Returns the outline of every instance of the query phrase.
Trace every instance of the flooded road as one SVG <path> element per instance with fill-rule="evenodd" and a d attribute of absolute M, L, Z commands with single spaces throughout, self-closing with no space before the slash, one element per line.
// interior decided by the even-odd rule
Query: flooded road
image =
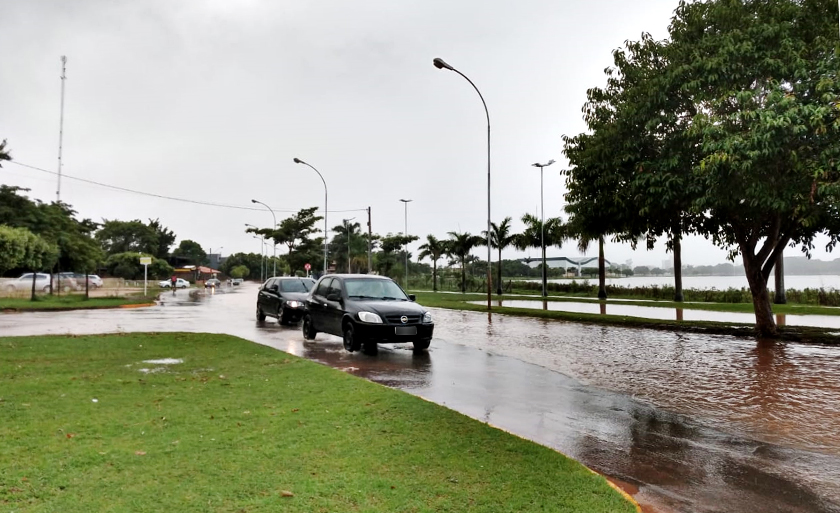
<path fill-rule="evenodd" d="M 232 334 L 311 359 L 426 398 L 558 450 L 622 483 L 649 512 L 840 512 L 840 350 L 827 347 L 757 342 L 729 337 L 673 333 L 434 309 L 436 336 L 428 354 L 414 355 L 408 346 L 383 346 L 377 357 L 345 352 L 339 338 L 319 334 L 315 342 L 304 342 L 299 329 L 279 326 L 276 322 L 257 323 L 252 316 L 257 288 L 248 284 L 231 292 L 189 299 L 185 291 L 163 295 L 163 306 L 141 309 L 0 315 L 0 335 L 11 335 L 145 331 L 200 331 Z"/>
<path fill-rule="evenodd" d="M 592 302 L 525 300 L 494 301 L 494 305 L 508 307 L 606 315 L 604 314 L 650 319 L 671 320 L 727 322 L 755 324 L 755 315 L 751 313 L 725 312 L 665 307 L 641 306 Z M 840 329 L 840 315 L 813 315 L 778 314 L 775 316 L 777 325 L 804 326 Z M 471 301 L 472 304 L 485 305 L 484 301 Z"/>

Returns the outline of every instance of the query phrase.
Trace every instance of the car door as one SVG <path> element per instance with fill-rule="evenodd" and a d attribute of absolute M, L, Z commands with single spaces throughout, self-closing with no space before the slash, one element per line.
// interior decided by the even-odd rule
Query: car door
<path fill-rule="evenodd" d="M 258 297 L 258 304 L 264 313 L 272 313 L 277 309 L 271 305 L 273 304 L 270 288 L 277 281 L 272 278 L 266 281 L 259 290 Z"/>
<path fill-rule="evenodd" d="M 324 309 L 325 324 L 327 327 L 324 331 L 338 336 L 342 336 L 341 322 L 344 314 L 343 287 L 342 279 L 334 278 L 329 287 L 325 299 L 326 303 Z"/>
<path fill-rule="evenodd" d="M 325 311 L 327 304 L 326 296 L 328 293 L 329 287 L 334 278 L 331 277 L 324 277 L 315 286 L 314 290 L 307 300 L 307 310 L 310 316 L 313 325 L 316 331 L 328 332 L 325 317 Z"/>

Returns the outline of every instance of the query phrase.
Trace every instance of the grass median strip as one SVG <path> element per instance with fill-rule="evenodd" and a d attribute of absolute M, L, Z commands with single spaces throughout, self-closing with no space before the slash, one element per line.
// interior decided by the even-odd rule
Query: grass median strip
<path fill-rule="evenodd" d="M 31 512 L 148 511 L 354 511 L 377 512 L 410 511 L 509 511 L 630 512 L 636 509 L 599 477 L 563 455 L 410 395 L 278 351 L 229 336 L 175 333 L 66 337 L 0 338 L 0 503 L 6 509 Z"/>
<path fill-rule="evenodd" d="M 71 294 L 73 295 L 53 296 L 40 295 L 33 301 L 29 298 L 0 298 L 0 310 L 25 311 L 52 311 L 86 309 L 113 308 L 129 305 L 154 304 L 155 298 L 140 295 L 124 297 L 93 297 L 86 299 L 82 294 Z"/>

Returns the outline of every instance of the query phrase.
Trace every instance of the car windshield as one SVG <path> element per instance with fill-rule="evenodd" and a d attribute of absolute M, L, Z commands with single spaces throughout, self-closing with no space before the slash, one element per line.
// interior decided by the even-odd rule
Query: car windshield
<path fill-rule="evenodd" d="M 361 278 L 357 279 L 349 279 L 345 280 L 345 284 L 348 297 L 362 299 L 379 299 L 408 301 L 408 298 L 400 287 L 394 282 L 390 280 Z"/>
<path fill-rule="evenodd" d="M 292 279 L 288 280 L 280 280 L 280 290 L 283 292 L 298 292 L 303 293 L 307 292 L 312 288 L 316 281 L 309 279 Z"/>

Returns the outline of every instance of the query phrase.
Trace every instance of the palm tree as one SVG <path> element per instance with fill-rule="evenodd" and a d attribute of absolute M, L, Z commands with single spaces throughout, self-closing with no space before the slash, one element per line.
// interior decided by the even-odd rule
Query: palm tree
<path fill-rule="evenodd" d="M 511 228 L 510 223 L 512 218 L 507 216 L 499 226 L 495 223 L 491 223 L 490 243 L 493 248 L 497 248 L 499 253 L 498 264 L 497 294 L 502 295 L 502 250 L 514 243 L 518 235 L 511 233 Z M 485 229 L 482 233 L 485 240 L 487 234 Z"/>
<path fill-rule="evenodd" d="M 446 254 L 456 258 L 461 265 L 461 272 L 462 276 L 461 285 L 462 294 L 466 292 L 466 265 L 468 256 L 473 248 L 481 245 L 483 241 L 481 237 L 473 235 L 467 232 L 462 233 L 454 232 L 448 232 L 450 239 L 446 243 Z"/>
<path fill-rule="evenodd" d="M 563 241 L 567 238 L 566 227 L 560 218 L 552 218 L 546 219 L 544 226 L 540 218 L 530 214 L 525 214 L 521 219 L 526 226 L 525 230 L 521 233 L 515 236 L 513 243 L 516 248 L 520 250 L 531 248 L 543 249 L 543 239 L 546 247 L 553 246 L 562 247 Z M 547 269 L 543 268 L 542 273 L 544 288 L 547 277 Z M 545 255 L 544 250 L 542 256 L 544 259 Z"/>
<path fill-rule="evenodd" d="M 427 242 L 419 246 L 420 252 L 418 256 L 419 261 L 429 256 L 433 264 L 433 291 L 437 293 L 436 266 L 437 262 L 446 251 L 446 241 L 441 241 L 432 235 L 427 235 Z"/>
<path fill-rule="evenodd" d="M 5 160 L 12 160 L 11 156 L 6 148 L 7 142 L 5 139 L 0 143 L 0 168 L 2 168 L 2 161 Z"/>

